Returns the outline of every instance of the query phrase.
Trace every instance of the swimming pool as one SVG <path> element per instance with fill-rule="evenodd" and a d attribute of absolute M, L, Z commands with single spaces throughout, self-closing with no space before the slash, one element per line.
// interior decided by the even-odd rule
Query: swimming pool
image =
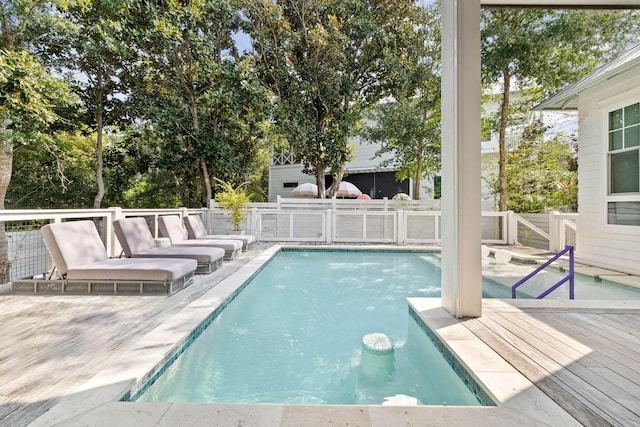
<path fill-rule="evenodd" d="M 511 286 L 533 271 L 536 266 L 530 264 L 506 263 L 498 263 L 486 257 L 483 261 L 483 298 L 511 298 Z M 640 300 L 640 289 L 586 275 L 575 273 L 575 299 L 584 300 Z M 569 272 L 553 267 L 548 267 L 521 286 L 518 290 L 517 298 L 534 298 L 542 293 L 566 276 Z M 546 299 L 569 299 L 569 286 L 567 282 L 546 297 Z"/>
<path fill-rule="evenodd" d="M 433 368 L 426 374 L 412 370 L 417 366 L 425 366 L 423 356 L 436 352 L 421 327 L 407 312 L 406 297 L 440 297 L 440 258 L 438 253 L 402 253 L 304 250 L 299 251 L 284 250 L 271 261 L 212 323 L 164 373 L 153 385 L 133 398 L 142 401 L 166 401 L 296 403 L 382 403 L 390 397 L 404 395 L 426 404 L 466 405 L 478 403 L 478 396 L 473 394 L 456 402 L 457 396 L 432 396 L 426 384 L 447 384 L 451 380 L 428 376 L 446 370 L 451 370 L 451 366 Z M 373 332 L 382 332 L 390 336 L 395 344 L 394 364 L 388 381 L 371 389 L 361 375 L 359 363 L 362 357 L 361 336 Z M 510 285 L 533 269 L 532 265 L 500 264 L 484 259 L 483 296 L 488 297 L 510 297 Z M 582 276 L 577 279 L 577 298 L 585 297 L 584 289 L 596 288 L 602 299 L 602 288 L 620 298 L 639 299 L 638 290 L 604 282 L 600 283 Z M 563 273 L 550 271 L 540 275 L 544 282 L 557 280 Z M 347 308 L 346 317 L 339 320 L 330 310 L 333 306 Z M 378 291 L 371 302 L 362 298 L 368 290 Z M 408 379 L 416 383 L 408 389 L 397 388 Z M 284 360 L 283 366 L 272 367 L 273 360 Z M 351 257 L 355 254 L 364 255 L 358 263 Z M 292 323 L 286 323 L 289 314 L 296 314 Z M 334 346 L 341 349 L 338 356 L 332 354 Z M 389 320 L 380 314 L 393 314 L 394 320 Z M 437 387 L 455 391 L 457 386 Z M 302 283 L 309 288 L 297 288 L 296 283 Z M 320 256 L 327 258 L 325 265 L 319 260 Z M 319 342 L 318 336 L 328 340 Z M 290 382 L 281 383 L 283 377 Z M 253 381 L 255 388 L 248 388 Z"/>
<path fill-rule="evenodd" d="M 440 291 L 438 259 L 431 254 L 410 252 L 284 251 L 274 257 L 190 345 L 136 400 L 182 402 L 337 404 L 381 404 L 387 402 L 441 405 L 482 405 L 483 399 L 469 387 L 470 377 L 463 378 L 433 344 L 423 328 L 408 311 L 406 298 L 438 296 Z M 363 335 L 382 332 L 394 342 L 392 357 L 372 357 L 362 346 Z"/>

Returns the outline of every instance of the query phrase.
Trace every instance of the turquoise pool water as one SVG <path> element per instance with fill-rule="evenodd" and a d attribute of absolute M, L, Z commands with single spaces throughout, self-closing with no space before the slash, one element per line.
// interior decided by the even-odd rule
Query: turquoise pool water
<path fill-rule="evenodd" d="M 494 262 L 491 258 L 483 259 L 483 297 L 488 298 L 496 297 L 501 298 L 511 298 L 511 286 L 534 270 L 536 265 L 511 263 L 503 264 Z M 610 281 L 595 279 L 590 276 L 575 274 L 575 299 L 584 300 L 640 300 L 640 289 L 622 285 Z M 518 288 L 517 298 L 534 298 L 558 282 L 567 275 L 568 271 L 561 271 L 556 268 L 550 267 L 542 271 Z M 569 287 L 567 282 L 545 298 L 548 299 L 569 299 Z"/>
<path fill-rule="evenodd" d="M 285 251 L 273 258 L 233 301 L 211 323 L 136 401 L 247 403 L 340 404 L 380 404 L 393 399 L 437 405 L 479 405 L 481 400 L 447 361 L 408 311 L 406 297 L 440 297 L 440 257 L 438 253 L 405 252 L 323 251 Z M 534 269 L 532 265 L 500 264 L 486 258 L 483 262 L 483 297 L 511 298 L 510 286 Z M 640 299 L 639 290 L 578 275 L 576 281 L 576 299 Z M 372 333 L 385 333 L 394 343 L 393 357 L 371 364 L 370 354 L 363 353 L 362 336 Z M 531 298 L 561 279 L 566 273 L 550 269 L 523 286 L 518 298 Z M 549 297 L 565 298 L 569 288 L 565 285 Z"/>
<path fill-rule="evenodd" d="M 283 251 L 276 256 L 137 400 L 141 401 L 323 404 L 380 404 L 390 400 L 440 405 L 481 405 L 479 398 L 455 371 L 409 313 L 406 298 L 438 296 L 440 291 L 438 258 L 422 253 Z M 394 343 L 393 356 L 378 356 L 362 350 L 362 337 L 372 333 L 385 333 Z"/>

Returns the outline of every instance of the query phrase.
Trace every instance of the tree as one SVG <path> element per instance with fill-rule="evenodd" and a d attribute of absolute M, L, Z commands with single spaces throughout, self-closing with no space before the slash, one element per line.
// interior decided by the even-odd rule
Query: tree
<path fill-rule="evenodd" d="M 350 0 L 246 0 L 244 10 L 248 32 L 251 36 L 254 50 L 259 62 L 262 81 L 273 90 L 277 102 L 276 121 L 280 130 L 286 137 L 297 161 L 303 163 L 304 173 L 315 174 L 321 198 L 325 193 L 325 170 L 329 171 L 335 179 L 327 194 L 333 195 L 343 177 L 346 163 L 352 158 L 353 148 L 347 142 L 358 128 L 363 110 L 372 105 L 389 92 L 390 83 L 387 78 L 388 71 L 400 62 L 395 55 L 397 47 L 402 44 L 402 26 L 412 26 L 410 21 L 416 8 L 413 2 L 404 0 L 393 2 Z"/>
<path fill-rule="evenodd" d="M 14 144 L 28 143 L 29 135 L 41 131 L 59 118 L 55 111 L 59 106 L 71 104 L 72 98 L 66 85 L 49 74 L 36 59 L 25 50 L 44 33 L 51 31 L 59 22 L 55 16 L 51 16 L 50 12 L 55 3 L 41 0 L 18 0 L 10 2 L 0 1 L 0 68 L 0 133 L 0 209 L 4 209 L 6 192 L 10 182 L 12 169 Z"/>
<path fill-rule="evenodd" d="M 87 133 L 95 135 L 96 180 L 97 190 L 93 203 L 93 208 L 100 208 L 105 191 L 103 172 L 104 164 L 103 154 L 105 129 L 109 126 L 117 124 L 123 112 L 122 106 L 123 100 L 121 75 L 126 60 L 134 54 L 124 44 L 121 3 L 117 1 L 87 0 L 65 6 L 61 11 L 68 24 L 65 28 L 65 32 L 59 32 L 57 38 L 49 37 L 47 44 L 40 49 L 47 54 L 48 62 L 57 67 L 59 72 L 65 74 L 83 102 L 84 114 L 80 117 Z"/>
<path fill-rule="evenodd" d="M 551 139 L 544 139 L 546 129 L 540 121 L 536 120 L 525 128 L 522 139 L 519 144 L 507 153 L 506 172 L 507 189 L 509 196 L 507 209 L 517 212 L 536 212 L 563 207 L 571 211 L 577 211 L 577 162 L 576 143 L 575 139 L 564 135 L 558 135 Z M 498 180 L 493 179 L 493 185 L 497 186 Z"/>
<path fill-rule="evenodd" d="M 626 48 L 637 33 L 637 12 L 623 11 L 574 11 L 525 9 L 484 9 L 482 24 L 482 73 L 484 84 L 492 90 L 499 86 L 498 104 L 499 110 L 493 121 L 493 129 L 499 135 L 499 210 L 506 211 L 508 203 L 508 187 L 506 175 L 507 159 L 507 129 L 514 124 L 511 95 L 515 90 L 522 94 L 521 107 L 530 107 L 541 100 L 542 96 L 549 94 L 587 74 L 597 65 L 613 58 Z"/>
<path fill-rule="evenodd" d="M 392 153 L 392 157 L 380 163 L 384 167 L 392 165 L 398 168 L 397 179 L 414 178 L 414 199 L 420 199 L 420 184 L 422 179 L 434 174 L 440 170 L 440 42 L 440 22 L 438 8 L 434 6 L 418 11 L 415 15 L 414 25 L 404 28 L 404 50 L 401 54 L 402 64 L 390 78 L 395 83 L 391 91 L 395 101 L 378 104 L 371 112 L 370 117 L 372 125 L 364 128 L 363 135 L 368 141 L 382 145 L 376 156 L 380 157 L 387 153 Z"/>
<path fill-rule="evenodd" d="M 157 167 L 169 169 L 178 180 L 201 189 L 200 203 L 206 204 L 213 198 L 212 183 L 215 178 L 244 182 L 247 178 L 238 176 L 240 171 L 253 165 L 256 157 L 263 153 L 260 149 L 262 125 L 268 114 L 270 106 L 270 94 L 257 80 L 252 57 L 238 57 L 232 35 L 239 29 L 240 19 L 239 7 L 235 1 L 197 1 L 188 3 L 175 2 L 159 5 L 141 1 L 140 7 L 145 18 L 132 39 L 137 49 L 144 53 L 131 78 L 133 98 L 138 113 L 152 125 L 152 130 L 162 144 L 162 157 L 158 159 Z M 199 183 L 194 180 L 194 171 L 199 171 Z"/>
<path fill-rule="evenodd" d="M 13 208 L 28 209 L 76 208 L 85 205 L 93 196 L 95 185 L 95 168 L 94 163 L 95 145 L 93 138 L 66 132 L 56 132 L 51 134 L 42 134 L 32 139 L 29 144 L 19 145 L 14 148 L 14 164 L 11 182 L 6 195 L 6 203 Z"/>
<path fill-rule="evenodd" d="M 44 68 L 26 51 L 12 52 L 0 49 L 0 209 L 5 209 L 5 200 L 12 173 L 14 146 L 26 144 L 60 117 L 56 113 L 56 108 L 61 105 L 70 103 L 73 99 L 66 85 L 46 72 Z M 8 247 L 5 231 L 4 222 L 0 222 L 0 283 L 6 283 L 9 279 L 9 270 Z"/>
<path fill-rule="evenodd" d="M 391 157 L 381 162 L 382 167 L 393 166 L 397 168 L 396 174 L 398 179 L 403 180 L 411 177 L 414 181 L 414 199 L 420 199 L 420 183 L 422 179 L 435 174 L 440 171 L 440 128 L 438 112 L 425 107 L 421 100 L 411 100 L 404 99 L 377 106 L 371 113 L 371 121 L 373 125 L 364 129 L 363 135 L 369 142 L 381 144 L 376 156 L 381 157 L 385 153 L 392 153 Z"/>

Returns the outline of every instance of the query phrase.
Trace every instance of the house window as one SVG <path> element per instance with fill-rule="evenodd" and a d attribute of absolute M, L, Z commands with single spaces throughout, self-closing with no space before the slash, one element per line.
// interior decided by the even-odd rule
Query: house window
<path fill-rule="evenodd" d="M 284 182 L 283 184 L 283 188 L 294 188 L 298 186 L 298 182 Z"/>
<path fill-rule="evenodd" d="M 608 202 L 608 224 L 625 225 L 629 225 L 640 226 L 640 202 Z"/>
<path fill-rule="evenodd" d="M 609 140 L 610 180 L 610 194 L 631 193 L 640 193 L 640 103 L 636 103 L 609 113 L 609 130 L 608 134 Z"/>
<path fill-rule="evenodd" d="M 616 198 L 623 197 L 624 200 L 608 200 L 608 223 L 622 225 L 640 225 L 640 103 L 635 103 L 608 113 L 608 148 L 609 170 L 609 198 Z"/>

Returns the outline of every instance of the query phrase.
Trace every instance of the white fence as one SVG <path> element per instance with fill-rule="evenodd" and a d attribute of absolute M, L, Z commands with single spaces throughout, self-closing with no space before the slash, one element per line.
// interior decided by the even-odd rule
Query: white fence
<path fill-rule="evenodd" d="M 332 199 L 322 200 L 279 199 L 277 203 L 252 204 L 247 211 L 247 217 L 242 227 L 262 241 L 338 243 L 439 244 L 442 240 L 441 231 L 441 213 L 437 201 L 345 200 Z M 39 232 L 40 227 L 47 223 L 83 219 L 94 220 L 110 256 L 120 256 L 121 249 L 113 230 L 112 222 L 118 218 L 139 216 L 145 217 L 154 236 L 158 238 L 157 216 L 172 214 L 182 216 L 196 214 L 201 215 L 209 232 L 213 234 L 225 234 L 229 226 L 229 214 L 214 206 L 210 209 L 123 209 L 119 208 L 74 210 L 0 210 L 0 262 L 9 267 L 9 280 L 29 277 L 50 271 L 51 263 Z M 527 221 L 511 212 L 482 212 L 482 243 L 517 244 L 518 225 L 530 226 Z M 558 251 L 568 244 L 575 244 L 575 220 L 578 214 L 552 213 L 549 217 L 551 232 L 547 233 L 534 226 L 530 229 L 549 238 L 549 250 Z"/>

